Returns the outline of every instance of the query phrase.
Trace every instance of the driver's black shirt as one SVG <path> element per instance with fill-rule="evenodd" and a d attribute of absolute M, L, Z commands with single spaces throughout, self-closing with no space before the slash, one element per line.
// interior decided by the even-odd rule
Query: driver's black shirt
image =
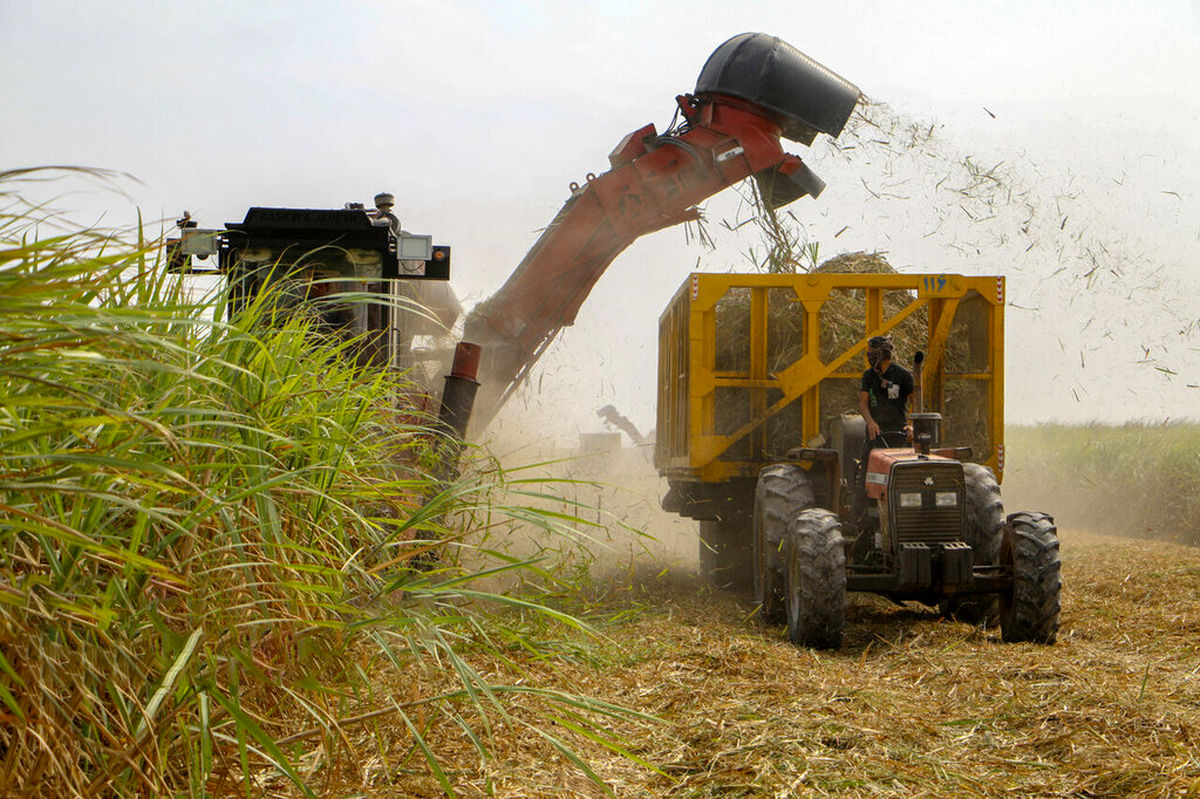
<path fill-rule="evenodd" d="M 863 374 L 860 390 L 868 393 L 868 405 L 871 415 L 883 432 L 903 430 L 907 422 L 907 401 L 913 390 L 913 379 L 910 372 L 894 362 L 881 375 L 873 369 L 867 369 Z"/>

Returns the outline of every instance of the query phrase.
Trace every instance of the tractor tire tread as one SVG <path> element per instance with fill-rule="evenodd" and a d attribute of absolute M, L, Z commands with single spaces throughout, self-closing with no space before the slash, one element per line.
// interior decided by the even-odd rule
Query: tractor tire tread
<path fill-rule="evenodd" d="M 966 541 L 975 551 L 975 563 L 983 565 L 995 564 L 998 560 L 1005 521 L 1004 507 L 998 482 L 990 469 L 976 463 L 963 463 L 966 488 Z"/>
<path fill-rule="evenodd" d="M 820 649 L 835 649 L 841 645 L 845 626 L 846 604 L 846 582 L 845 553 L 840 522 L 835 514 L 825 509 L 811 508 L 797 512 L 791 521 L 785 543 L 787 570 L 786 603 L 789 639 L 795 644 Z"/>
<path fill-rule="evenodd" d="M 1051 644 L 1055 642 L 1059 627 L 1061 607 L 1061 559 L 1057 530 L 1050 516 L 1039 513 L 1021 512 L 1009 517 L 1013 579 L 1011 595 L 1002 605 L 1001 626 L 1002 638 L 1007 642 L 1028 642 Z"/>

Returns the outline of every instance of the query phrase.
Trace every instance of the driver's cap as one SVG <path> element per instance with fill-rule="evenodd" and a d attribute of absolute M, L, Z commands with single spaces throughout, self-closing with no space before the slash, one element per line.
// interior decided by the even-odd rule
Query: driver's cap
<path fill-rule="evenodd" d="M 874 336 L 868 340 L 868 348 L 872 349 L 883 350 L 891 353 L 894 349 L 894 345 L 890 338 L 886 336 Z"/>

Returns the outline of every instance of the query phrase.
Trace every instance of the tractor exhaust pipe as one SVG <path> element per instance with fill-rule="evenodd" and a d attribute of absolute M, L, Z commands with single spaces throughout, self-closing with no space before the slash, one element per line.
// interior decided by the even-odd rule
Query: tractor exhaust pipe
<path fill-rule="evenodd" d="M 914 372 L 914 401 L 915 411 L 910 415 L 914 447 L 919 454 L 927 455 L 941 443 L 940 434 L 941 413 L 924 413 L 923 392 L 923 367 L 925 359 L 924 353 L 918 350 L 913 356 Z"/>
<path fill-rule="evenodd" d="M 914 408 L 916 413 L 923 413 L 924 409 L 923 404 L 923 366 L 925 358 L 924 352 L 919 350 L 914 353 L 913 359 L 914 369 Z"/>

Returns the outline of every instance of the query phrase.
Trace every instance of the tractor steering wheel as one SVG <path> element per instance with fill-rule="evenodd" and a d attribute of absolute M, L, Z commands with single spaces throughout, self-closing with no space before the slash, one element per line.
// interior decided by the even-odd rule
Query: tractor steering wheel
<path fill-rule="evenodd" d="M 909 443 L 907 433 L 903 431 L 881 431 L 879 435 L 873 440 L 882 442 L 884 448 L 902 448 L 908 446 Z M 897 440 L 900 443 L 892 443 Z"/>

